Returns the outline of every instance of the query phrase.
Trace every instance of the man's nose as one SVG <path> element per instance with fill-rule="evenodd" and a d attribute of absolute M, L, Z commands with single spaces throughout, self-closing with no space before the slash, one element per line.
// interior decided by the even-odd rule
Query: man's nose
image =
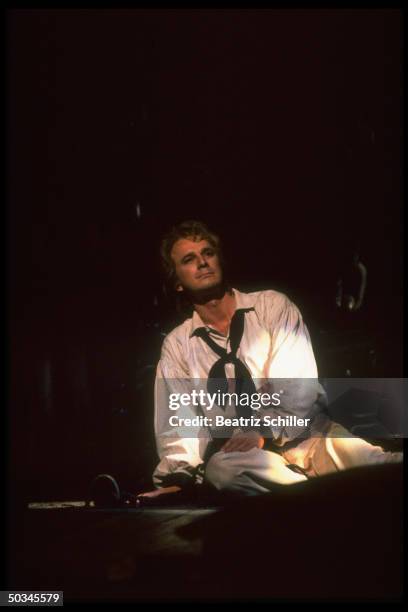
<path fill-rule="evenodd" d="M 199 268 L 206 266 L 208 266 L 208 262 L 207 261 L 203 256 L 199 256 L 198 265 Z"/>

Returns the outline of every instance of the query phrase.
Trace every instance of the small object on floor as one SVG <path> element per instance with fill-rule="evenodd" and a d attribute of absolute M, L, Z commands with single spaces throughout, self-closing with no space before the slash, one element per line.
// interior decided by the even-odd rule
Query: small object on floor
<path fill-rule="evenodd" d="M 95 507 L 117 507 L 120 503 L 120 490 L 118 484 L 114 478 L 108 474 L 99 474 L 92 482 L 90 488 L 90 499 L 94 501 Z"/>
<path fill-rule="evenodd" d="M 135 495 L 125 491 L 121 491 L 119 486 L 115 478 L 108 474 L 99 474 L 92 482 L 90 488 L 90 500 L 94 500 L 95 507 L 100 508 L 115 508 L 137 506 L 139 505 Z"/>

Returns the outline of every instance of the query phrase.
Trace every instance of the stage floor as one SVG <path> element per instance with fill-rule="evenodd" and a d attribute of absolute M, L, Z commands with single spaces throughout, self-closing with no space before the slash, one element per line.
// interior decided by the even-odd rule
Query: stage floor
<path fill-rule="evenodd" d="M 402 464 L 355 469 L 288 486 L 278 485 L 273 493 L 238 500 L 223 506 L 202 506 L 192 505 L 101 510 L 86 506 L 84 501 L 34 502 L 13 512 L 9 532 L 9 590 L 55 590 L 64 592 L 64 602 L 146 601 L 177 600 L 305 600 L 399 600 L 402 595 L 403 489 Z"/>

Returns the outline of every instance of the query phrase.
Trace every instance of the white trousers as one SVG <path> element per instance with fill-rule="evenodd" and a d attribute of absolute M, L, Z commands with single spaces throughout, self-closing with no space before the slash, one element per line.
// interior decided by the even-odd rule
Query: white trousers
<path fill-rule="evenodd" d="M 360 438 L 354 436 L 337 423 L 331 423 L 329 430 L 325 436 L 307 439 L 292 449 L 281 454 L 256 448 L 246 452 L 217 452 L 210 459 L 206 468 L 206 480 L 218 489 L 238 491 L 248 495 L 268 492 L 277 484 L 291 484 L 329 473 L 365 465 L 402 462 L 403 452 L 386 452 L 379 446 L 375 446 Z M 287 465 L 294 464 L 302 468 L 308 476 L 292 471 Z"/>

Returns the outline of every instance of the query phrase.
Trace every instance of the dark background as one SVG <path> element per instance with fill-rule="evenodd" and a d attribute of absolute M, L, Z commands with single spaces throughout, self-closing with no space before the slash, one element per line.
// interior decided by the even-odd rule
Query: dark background
<path fill-rule="evenodd" d="M 89 479 L 101 471 L 113 472 L 131 487 L 147 478 L 155 461 L 152 434 L 152 385 L 163 334 L 176 322 L 171 302 L 163 295 L 158 256 L 160 237 L 171 224 L 193 217 L 207 222 L 223 239 L 233 286 L 243 290 L 274 288 L 285 292 L 300 306 L 311 333 L 322 374 L 343 377 L 346 367 L 355 376 L 402 376 L 402 16 L 398 10 L 246 10 L 62 10 L 8 10 L 7 21 L 8 264 L 10 331 L 10 481 L 15 492 L 38 499 L 84 495 Z M 341 277 L 347 291 L 357 295 L 358 279 L 351 262 L 356 248 L 369 273 L 364 306 L 353 314 L 335 306 L 336 282 Z"/>

